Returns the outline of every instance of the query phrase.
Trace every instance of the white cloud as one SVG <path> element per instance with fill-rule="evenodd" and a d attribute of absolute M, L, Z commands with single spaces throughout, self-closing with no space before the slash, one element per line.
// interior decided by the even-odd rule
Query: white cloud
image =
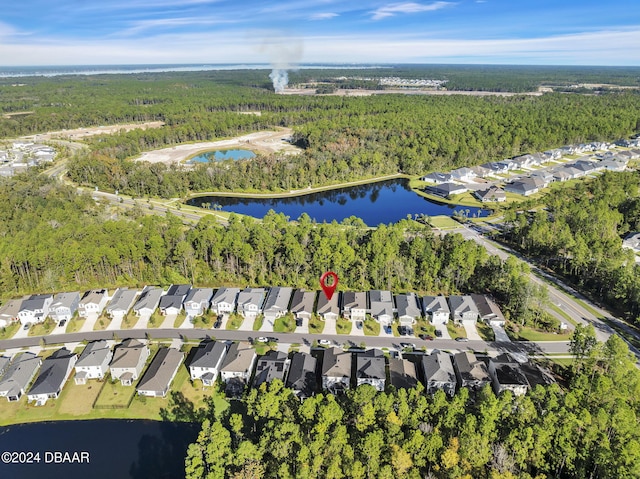
<path fill-rule="evenodd" d="M 439 10 L 453 4 L 451 2 L 440 1 L 428 4 L 423 4 L 411 2 L 389 4 L 374 11 L 370 12 L 373 20 L 378 20 L 392 16 L 401 13 L 416 13 Z"/>
<path fill-rule="evenodd" d="M 337 13 L 331 12 L 328 12 L 324 13 L 319 13 L 313 14 L 308 18 L 311 20 L 325 20 L 333 18 L 340 15 Z"/>
<path fill-rule="evenodd" d="M 146 30 L 158 28 L 171 28 L 198 25 L 213 25 L 237 23 L 236 21 L 223 19 L 216 17 L 183 17 L 179 18 L 167 18 L 137 21 L 129 28 L 119 33 L 123 35 L 132 35 Z"/>

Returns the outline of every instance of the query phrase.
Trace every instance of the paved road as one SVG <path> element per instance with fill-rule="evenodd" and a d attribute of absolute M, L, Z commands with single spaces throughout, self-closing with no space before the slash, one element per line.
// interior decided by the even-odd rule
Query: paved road
<path fill-rule="evenodd" d="M 547 289 L 550 300 L 563 311 L 571 316 L 575 321 L 585 325 L 592 324 L 595 328 L 597 339 L 604 342 L 615 332 L 609 325 L 603 322 L 601 318 L 605 318 L 630 335 L 638 339 L 638 333 L 623 321 L 604 309 L 595 305 L 577 291 L 551 275 L 543 271 L 525 257 L 516 252 L 485 237 L 475 229 L 466 225 L 453 231 L 462 234 L 465 238 L 474 240 L 486 248 L 490 253 L 498 256 L 503 259 L 514 256 L 528 264 L 531 269 L 530 279 L 537 284 L 542 285 Z M 640 351 L 627 341 L 630 350 L 640 361 Z M 574 297 L 580 299 L 596 312 L 597 316 L 577 302 Z M 565 319 L 560 316 L 559 320 Z M 554 313 L 553 309 L 548 311 Z"/>
<path fill-rule="evenodd" d="M 122 339 L 129 338 L 142 339 L 146 338 L 195 339 L 211 338 L 236 341 L 253 339 L 259 336 L 259 332 L 249 331 L 235 331 L 212 329 L 156 329 L 136 330 L 128 329 L 113 331 L 95 331 L 4 340 L 0 341 L 0 350 L 31 347 L 41 345 L 43 339 L 46 344 L 56 344 L 98 340 L 103 339 L 109 340 L 115 338 Z M 454 340 L 439 339 L 424 341 L 414 337 L 409 340 L 418 347 L 425 347 L 429 349 L 456 350 L 464 350 L 468 349 L 480 352 L 488 351 L 511 352 L 517 352 L 537 355 L 547 353 L 568 353 L 568 342 L 541 342 L 537 343 L 529 342 L 490 342 L 478 341 L 458 342 Z M 399 343 L 408 339 L 400 337 L 393 337 L 342 335 L 322 335 L 287 333 L 270 333 L 269 337 L 278 338 L 279 342 L 309 344 L 320 338 L 326 339 L 337 345 L 349 344 L 356 346 L 364 341 L 370 347 L 384 347 L 400 349 Z"/>

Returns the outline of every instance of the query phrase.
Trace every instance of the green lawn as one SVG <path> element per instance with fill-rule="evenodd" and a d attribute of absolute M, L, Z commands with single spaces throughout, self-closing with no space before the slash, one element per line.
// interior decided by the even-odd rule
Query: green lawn
<path fill-rule="evenodd" d="M 84 324 L 86 320 L 77 316 L 76 316 L 67 322 L 66 331 L 66 333 L 71 333 L 78 332 Z"/>
<path fill-rule="evenodd" d="M 28 332 L 28 336 L 39 336 L 46 335 L 50 334 L 56 325 L 56 324 L 51 318 L 47 318 L 43 323 L 39 323 L 32 326 Z"/>
<path fill-rule="evenodd" d="M 136 392 L 135 388 L 135 384 L 131 386 L 123 386 L 119 380 L 113 381 L 109 377 L 104 383 L 95 405 L 98 407 L 103 406 L 126 407 L 133 396 Z"/>
<path fill-rule="evenodd" d="M 398 331 L 399 326 L 398 323 L 394 322 L 392 324 L 392 334 L 394 337 L 398 337 L 400 336 L 399 329 Z"/>
<path fill-rule="evenodd" d="M 286 315 L 276 319 L 274 323 L 274 332 L 281 332 L 290 333 L 295 331 L 296 327 L 295 320 L 292 313 L 285 314 Z"/>
<path fill-rule="evenodd" d="M 164 322 L 165 316 L 164 316 L 160 313 L 158 309 L 156 309 L 153 313 L 149 319 L 148 323 L 148 327 L 151 328 L 159 328 L 162 324 Z"/>
<path fill-rule="evenodd" d="M 432 227 L 440 229 L 454 229 L 459 227 L 461 225 L 457 221 L 453 220 L 450 216 L 439 215 L 435 216 L 430 216 L 429 221 Z"/>
<path fill-rule="evenodd" d="M 239 315 L 235 313 L 234 313 L 232 314 L 231 314 L 228 321 L 227 320 L 226 329 L 229 330 L 237 330 L 243 322 L 243 318 Z"/>
<path fill-rule="evenodd" d="M 264 320 L 264 316 L 261 314 L 259 315 L 258 315 L 254 321 L 253 327 L 253 331 L 259 331 L 262 326 Z"/>
<path fill-rule="evenodd" d="M 109 318 L 106 314 L 102 314 L 98 319 L 94 325 L 94 326 L 93 330 L 96 331 L 101 330 L 105 330 L 107 327 L 111 322 L 111 318 Z"/>
<path fill-rule="evenodd" d="M 378 336 L 380 333 L 381 328 L 380 324 L 376 321 L 370 318 L 367 318 L 364 322 L 364 334 L 370 336 Z"/>
<path fill-rule="evenodd" d="M 173 328 L 180 328 L 184 322 L 186 318 L 186 313 L 185 311 L 181 311 L 177 316 L 174 322 Z"/>
<path fill-rule="evenodd" d="M 467 337 L 466 330 L 461 326 L 456 326 L 453 321 L 448 321 L 446 326 L 449 333 L 452 339 L 454 339 L 458 337 Z"/>
<path fill-rule="evenodd" d="M 123 319 L 122 323 L 121 324 L 121 329 L 131 329 L 137 322 L 139 318 L 133 312 L 129 312 Z M 151 319 L 149 322 L 149 327 L 153 327 L 151 324 Z"/>
<path fill-rule="evenodd" d="M 318 318 L 315 314 L 310 318 L 309 325 L 309 332 L 312 334 L 320 334 L 323 332 L 325 324 L 323 320 Z"/>
<path fill-rule="evenodd" d="M 202 329 L 211 329 L 217 318 L 217 315 L 214 313 L 205 313 L 204 315 L 195 317 L 193 320 L 194 327 Z"/>
<path fill-rule="evenodd" d="M 429 320 L 421 319 L 414 324 L 414 332 L 416 336 L 420 334 L 431 335 L 429 336 L 435 337 L 435 326 L 428 321 Z"/>
<path fill-rule="evenodd" d="M 572 334 L 568 331 L 561 334 L 557 333 L 538 331 L 532 328 L 521 326 L 517 326 L 518 332 L 511 330 L 509 333 L 512 339 L 528 341 L 569 341 Z"/>
<path fill-rule="evenodd" d="M 353 326 L 353 323 L 349 320 L 339 317 L 336 321 L 336 330 L 338 334 L 343 334 L 347 335 L 350 334 Z"/>
<path fill-rule="evenodd" d="M 2 340 L 10 338 L 15 334 L 22 325 L 19 321 L 16 321 L 11 324 L 3 328 L 0 328 L 0 340 Z"/>
<path fill-rule="evenodd" d="M 492 328 L 487 324 L 483 322 L 476 322 L 476 328 L 481 338 L 485 341 L 495 341 L 495 334 Z"/>

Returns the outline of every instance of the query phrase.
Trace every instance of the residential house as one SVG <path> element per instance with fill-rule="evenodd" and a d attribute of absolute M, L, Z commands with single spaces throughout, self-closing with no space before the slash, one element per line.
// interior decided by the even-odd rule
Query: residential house
<path fill-rule="evenodd" d="M 7 370 L 11 362 L 11 358 L 6 356 L 0 356 L 0 378 L 2 377 Z"/>
<path fill-rule="evenodd" d="M 134 304 L 138 291 L 125 288 L 118 288 L 108 305 L 106 307 L 106 312 L 112 319 L 122 319 L 127 314 Z"/>
<path fill-rule="evenodd" d="M 482 361 L 477 359 L 473 352 L 467 351 L 453 355 L 453 363 L 459 388 L 465 387 L 475 391 L 479 390 L 485 385 L 490 383 L 491 379 L 486 364 Z"/>
<path fill-rule="evenodd" d="M 263 309 L 264 320 L 269 324 L 274 325 L 275 320 L 285 315 L 288 311 L 289 305 L 293 291 L 293 289 L 289 287 L 271 287 L 266 298 Z"/>
<path fill-rule="evenodd" d="M 364 292 L 358 292 L 348 291 L 342 293 L 342 316 L 353 321 L 363 321 L 366 319 L 367 307 L 367 294 Z"/>
<path fill-rule="evenodd" d="M 488 360 L 488 369 L 491 379 L 492 386 L 496 395 L 508 390 L 517 396 L 525 395 L 529 388 L 529 384 L 525 375 L 521 369 L 520 364 L 510 358 L 509 354 L 504 354 L 494 360 Z"/>
<path fill-rule="evenodd" d="M 220 368 L 221 379 L 226 383 L 225 391 L 230 396 L 239 396 L 249 382 L 257 356 L 254 349 L 247 342 L 239 342 L 231 344 Z"/>
<path fill-rule="evenodd" d="M 6 397 L 9 402 L 18 401 L 25 392 L 29 384 L 34 377 L 42 363 L 41 358 L 30 352 L 24 352 L 16 355 L 4 374 L 0 379 L 0 397 Z"/>
<path fill-rule="evenodd" d="M 415 364 L 406 359 L 394 358 L 389 358 L 389 377 L 391 386 L 397 389 L 403 388 L 408 389 L 415 387 L 418 383 Z"/>
<path fill-rule="evenodd" d="M 289 365 L 289 361 L 286 353 L 272 350 L 257 359 L 255 374 L 252 386 L 257 387 L 264 383 L 269 383 L 275 379 L 279 379 L 284 383 L 286 373 Z"/>
<path fill-rule="evenodd" d="M 75 364 L 75 372 L 74 380 L 76 384 L 86 384 L 88 379 L 96 379 L 103 380 L 109 369 L 109 365 L 113 357 L 113 353 L 105 340 L 91 342 L 86 346 Z"/>
<path fill-rule="evenodd" d="M 547 371 L 546 371 L 539 366 L 530 362 L 520 363 L 520 368 L 523 373 L 527 379 L 529 385 L 532 389 L 539 385 L 547 386 L 556 382 L 554 377 Z"/>
<path fill-rule="evenodd" d="M 255 319 L 258 315 L 262 313 L 262 310 L 265 299 L 266 292 L 264 288 L 247 288 L 239 292 L 237 299 L 237 312 L 245 318 Z"/>
<path fill-rule="evenodd" d="M 316 297 L 316 291 L 306 291 L 303 289 L 299 289 L 294 292 L 291 302 L 290 310 L 295 316 L 297 320 L 309 320 L 313 313 L 313 309 Z"/>
<path fill-rule="evenodd" d="M 295 352 L 292 357 L 286 382 L 286 387 L 293 389 L 298 398 L 303 399 L 313 396 L 317 389 L 317 379 L 316 372 L 317 362 L 316 358 L 307 353 Z"/>
<path fill-rule="evenodd" d="M 426 392 L 433 395 L 437 390 L 443 390 L 448 396 L 452 397 L 455 393 L 457 382 L 451 355 L 445 352 L 435 349 L 431 354 L 422 356 L 420 361 Z"/>
<path fill-rule="evenodd" d="M 584 160 L 580 160 L 570 165 L 586 174 L 584 175 L 597 171 L 604 169 L 599 163 L 592 161 Z"/>
<path fill-rule="evenodd" d="M 34 402 L 38 405 L 44 405 L 48 399 L 56 399 L 59 395 L 62 389 L 73 369 L 77 361 L 77 355 L 64 348 L 56 351 L 42 362 L 42 366 L 33 384 L 27 394 L 28 402 Z"/>
<path fill-rule="evenodd" d="M 484 168 L 490 172 L 489 174 L 494 175 L 506 174 L 509 170 L 508 165 L 502 162 L 492 162 L 479 165 Z"/>
<path fill-rule="evenodd" d="M 182 310 L 184 301 L 191 288 L 191 285 L 171 285 L 165 295 L 160 298 L 159 308 L 162 315 L 178 315 Z"/>
<path fill-rule="evenodd" d="M 386 384 L 386 377 L 385 360 L 384 355 L 380 349 L 370 349 L 362 353 L 356 355 L 356 385 L 359 386 L 363 384 L 370 384 L 379 391 L 383 391 Z"/>
<path fill-rule="evenodd" d="M 393 296 L 390 291 L 382 290 L 371 290 L 369 293 L 369 307 L 371 316 L 382 325 L 390 325 L 394 318 L 394 307 Z"/>
<path fill-rule="evenodd" d="M 411 293 L 401 294 L 395 295 L 395 301 L 399 323 L 400 326 L 411 327 L 422 315 L 422 313 L 418 298 L 415 293 L 411 292 Z"/>
<path fill-rule="evenodd" d="M 192 380 L 200 379 L 205 387 L 214 385 L 227 352 L 227 344 L 220 341 L 208 341 L 196 349 L 195 353 L 189 367 L 190 376 Z"/>
<path fill-rule="evenodd" d="M 352 364 L 352 353 L 334 347 L 324 350 L 321 373 L 323 390 L 324 389 L 334 394 L 339 394 L 350 388 Z"/>
<path fill-rule="evenodd" d="M 316 310 L 317 314 L 324 320 L 335 321 L 340 314 L 339 299 L 345 300 L 342 298 L 343 294 L 334 293 L 330 299 L 323 293 L 318 294 L 318 298 Z"/>
<path fill-rule="evenodd" d="M 238 288 L 230 288 L 222 287 L 217 290 L 211 301 L 211 311 L 218 315 L 230 314 L 236 309 L 237 299 L 240 289 Z"/>
<path fill-rule="evenodd" d="M 476 176 L 475 172 L 471 169 L 466 167 L 462 167 L 451 171 L 451 176 L 453 180 L 463 181 L 468 182 L 473 180 Z"/>
<path fill-rule="evenodd" d="M 108 293 L 106 289 L 97 289 L 95 290 L 91 290 L 84 293 L 79 303 L 78 310 L 79 316 L 85 318 L 90 314 L 100 315 L 106 306 L 108 299 Z"/>
<path fill-rule="evenodd" d="M 78 309 L 80 298 L 79 292 L 71 292 L 69 293 L 58 293 L 53 299 L 53 301 L 50 307 L 50 315 L 52 319 L 58 323 L 63 320 L 70 320 Z"/>
<path fill-rule="evenodd" d="M 471 169 L 476 176 L 476 177 L 480 178 L 484 178 L 492 174 L 491 170 L 485 167 L 481 166 L 475 166 L 471 168 Z"/>
<path fill-rule="evenodd" d="M 29 296 L 22 301 L 18 315 L 20 321 L 23 325 L 44 322 L 50 313 L 50 307 L 53 302 L 53 295 L 49 294 L 35 294 Z"/>
<path fill-rule="evenodd" d="M 22 305 L 23 299 L 11 299 L 6 302 L 0 307 L 0 327 L 5 327 L 11 323 L 18 320 L 18 314 Z"/>
<path fill-rule="evenodd" d="M 160 348 L 142 377 L 136 389 L 138 394 L 142 396 L 159 397 L 165 397 L 176 374 L 184 358 L 184 353 L 174 348 Z"/>
<path fill-rule="evenodd" d="M 537 178 L 528 177 L 521 180 L 515 181 L 511 183 L 507 183 L 504 187 L 504 190 L 510 192 L 518 194 L 525 196 L 528 196 L 538 192 L 538 191 L 544 187 L 543 183 Z"/>
<path fill-rule="evenodd" d="M 134 313 L 138 316 L 150 317 L 159 306 L 160 299 L 163 293 L 163 289 L 161 288 L 150 286 L 146 286 L 142 291 L 138 299 L 134 305 L 133 308 Z"/>
<path fill-rule="evenodd" d="M 484 203 L 497 202 L 506 202 L 506 195 L 503 189 L 493 186 L 492 186 L 485 190 L 478 190 L 474 191 L 473 195 L 480 201 Z"/>
<path fill-rule="evenodd" d="M 461 194 L 466 192 L 469 190 L 465 186 L 453 183 L 445 183 L 437 185 L 424 188 L 426 192 L 436 195 L 441 197 L 448 198 L 453 195 Z"/>
<path fill-rule="evenodd" d="M 457 295 L 453 295 L 448 297 L 452 319 L 457 323 L 475 323 L 477 320 L 479 312 L 471 296 L 467 295 L 459 296 Z"/>
<path fill-rule="evenodd" d="M 572 165 L 567 165 L 563 168 L 568 174 L 570 179 L 576 179 L 585 176 L 585 172 L 582 170 L 576 168 Z"/>
<path fill-rule="evenodd" d="M 123 386 L 131 386 L 135 380 L 139 378 L 150 353 L 149 348 L 137 340 L 133 339 L 127 339 L 115 348 L 112 360 L 110 364 L 110 373 L 113 380 L 119 379 Z"/>
<path fill-rule="evenodd" d="M 184 306 L 187 316 L 192 317 L 202 316 L 208 309 L 213 295 L 213 288 L 192 288 L 187 295 L 184 302 Z"/>
<path fill-rule="evenodd" d="M 451 319 L 451 312 L 445 296 L 424 296 L 422 300 L 424 316 L 431 319 L 432 324 L 445 324 Z"/>
<path fill-rule="evenodd" d="M 477 307 L 480 319 L 493 326 L 505 326 L 505 319 L 501 311 L 495 302 L 489 296 L 478 294 L 472 294 L 471 296 L 474 302 Z"/>
<path fill-rule="evenodd" d="M 546 170 L 540 170 L 531 174 L 530 177 L 540 182 L 543 188 L 547 187 L 551 183 L 554 181 L 553 175 L 550 171 Z"/>
<path fill-rule="evenodd" d="M 563 182 L 572 179 L 572 174 L 564 167 L 563 167 L 554 171 L 553 176 L 553 180 L 559 182 Z"/>
<path fill-rule="evenodd" d="M 602 161 L 601 161 L 600 165 L 605 169 L 609 171 L 623 171 L 626 169 L 628 162 L 627 160 L 607 159 Z"/>
<path fill-rule="evenodd" d="M 452 176 L 450 173 L 446 173 L 434 172 L 435 173 L 430 173 L 420 178 L 422 181 L 430 183 L 437 185 L 450 182 L 452 181 Z"/>

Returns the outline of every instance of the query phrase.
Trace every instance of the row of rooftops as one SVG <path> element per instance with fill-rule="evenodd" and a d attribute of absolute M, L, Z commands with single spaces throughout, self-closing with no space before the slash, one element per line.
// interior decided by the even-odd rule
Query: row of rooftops
<path fill-rule="evenodd" d="M 589 173 L 605 169 L 613 171 L 623 171 L 626 167 L 629 160 L 640 158 L 640 139 L 619 141 L 617 146 L 635 146 L 635 149 L 620 151 L 606 151 L 613 145 L 600 142 L 564 147 L 539 153 L 528 154 L 496 162 L 492 162 L 470 168 L 466 167 L 459 168 L 447 173 L 436 172 L 425 175 L 421 180 L 435 185 L 427 187 L 426 191 L 439 196 L 446 197 L 467 192 L 469 188 L 463 184 L 455 182 L 471 182 L 476 178 L 485 178 L 509 173 L 514 170 L 539 166 L 547 162 L 557 160 L 566 155 L 595 151 L 605 151 L 573 163 L 561 165 L 547 171 L 538 171 L 524 178 L 519 178 L 505 185 L 505 190 L 524 195 L 532 194 L 545 187 L 552 181 L 564 181 L 581 177 Z M 484 202 L 497 201 L 504 201 L 506 197 L 500 189 L 494 186 L 488 190 L 474 191 L 479 200 Z"/>
<path fill-rule="evenodd" d="M 81 316 L 85 316 L 90 304 L 95 305 L 95 312 L 100 313 L 105 306 L 107 314 L 126 314 L 131 308 L 138 313 L 145 308 L 151 312 L 158 308 L 164 313 L 173 307 L 177 312 L 192 302 L 200 306 L 200 314 L 209 309 L 218 314 L 236 311 L 241 314 L 251 311 L 258 313 L 281 315 L 290 311 L 299 316 L 310 315 L 315 312 L 322 316 L 329 314 L 337 315 L 342 314 L 348 317 L 370 314 L 378 320 L 381 316 L 388 321 L 392 320 L 394 315 L 416 319 L 422 316 L 429 316 L 435 311 L 454 315 L 463 310 L 489 309 L 488 313 L 502 315 L 493 301 L 482 295 L 460 296 L 425 296 L 421 298 L 412 292 L 396 294 L 386 290 L 356 291 L 347 291 L 335 293 L 330 300 L 322 293 L 287 287 L 259 288 L 220 288 L 215 291 L 211 288 L 193 288 L 188 285 L 172 285 L 165 294 L 161 288 L 147 286 L 141 291 L 125 288 L 118 289 L 107 305 L 107 290 L 86 291 L 80 300 L 79 293 L 60 293 L 56 295 L 32 295 L 22 299 L 8 300 L 0 309 L 0 322 L 20 319 L 24 324 L 33 317 L 25 315 L 40 311 L 40 322 L 61 306 L 78 309 Z M 479 316 L 484 317 L 483 313 L 479 310 Z"/>
<path fill-rule="evenodd" d="M 0 176 L 8 177 L 18 173 L 24 172 L 27 168 L 39 165 L 43 163 L 53 161 L 56 155 L 56 151 L 53 147 L 43 144 L 21 141 L 19 142 L 14 142 L 10 148 L 6 149 L 0 149 Z"/>

